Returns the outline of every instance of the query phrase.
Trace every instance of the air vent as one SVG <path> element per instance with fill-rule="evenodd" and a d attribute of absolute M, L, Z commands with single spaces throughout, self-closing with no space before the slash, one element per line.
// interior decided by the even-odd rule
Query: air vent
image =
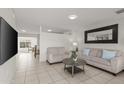
<path fill-rule="evenodd" d="M 124 13 L 124 7 L 123 9 L 117 10 L 116 13 L 119 14 Z"/>

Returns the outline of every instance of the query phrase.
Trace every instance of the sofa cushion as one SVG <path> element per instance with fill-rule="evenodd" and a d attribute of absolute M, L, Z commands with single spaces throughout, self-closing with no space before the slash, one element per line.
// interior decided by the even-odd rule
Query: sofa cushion
<path fill-rule="evenodd" d="M 99 64 L 107 65 L 111 65 L 111 62 L 108 60 L 104 60 L 106 59 L 96 57 L 90 56 L 83 56 L 83 59 L 93 61 L 91 62 L 95 62 Z"/>
<path fill-rule="evenodd" d="M 93 49 L 95 48 L 91 49 L 89 56 L 94 56 L 95 57 L 97 53 L 97 49 Z"/>
<path fill-rule="evenodd" d="M 115 50 L 109 49 L 103 49 L 105 50 L 112 51 L 116 51 L 116 57 L 122 56 L 123 54 L 123 52 L 119 50 Z"/>
<path fill-rule="evenodd" d="M 102 58 L 105 59 L 109 60 L 115 57 L 117 52 L 118 51 L 115 51 L 103 50 L 103 53 Z"/>
<path fill-rule="evenodd" d="M 106 60 L 102 58 L 94 57 L 95 58 L 91 58 L 96 62 L 97 62 L 101 64 L 107 65 L 111 65 L 111 64 L 110 60 Z"/>
<path fill-rule="evenodd" d="M 84 55 L 88 56 L 90 52 L 90 49 L 88 48 L 84 48 L 83 51 L 83 55 Z"/>
<path fill-rule="evenodd" d="M 97 49 L 97 52 L 96 57 L 97 57 L 101 58 L 102 56 L 102 49 Z"/>
<path fill-rule="evenodd" d="M 91 49 L 89 56 L 100 57 L 101 57 L 101 53 L 100 52 L 99 53 L 100 49 L 92 48 L 94 49 Z"/>
<path fill-rule="evenodd" d="M 116 57 L 123 56 L 124 55 L 122 51 L 117 50 Z"/>
<path fill-rule="evenodd" d="M 84 55 L 81 57 L 85 60 L 91 60 L 91 58 L 93 57 Z"/>

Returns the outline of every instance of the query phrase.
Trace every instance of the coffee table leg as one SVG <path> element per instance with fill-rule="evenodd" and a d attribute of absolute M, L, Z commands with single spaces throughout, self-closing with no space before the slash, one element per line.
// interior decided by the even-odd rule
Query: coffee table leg
<path fill-rule="evenodd" d="M 64 66 L 64 72 L 66 68 L 66 63 Z"/>
<path fill-rule="evenodd" d="M 83 70 L 85 73 L 85 68 L 83 64 Z"/>
<path fill-rule="evenodd" d="M 72 66 L 72 78 L 74 74 L 74 66 Z"/>

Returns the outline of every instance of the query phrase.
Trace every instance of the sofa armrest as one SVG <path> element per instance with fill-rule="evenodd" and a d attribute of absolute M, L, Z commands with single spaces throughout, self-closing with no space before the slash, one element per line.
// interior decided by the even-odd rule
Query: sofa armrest
<path fill-rule="evenodd" d="M 69 52 L 65 52 L 64 54 L 64 58 L 69 58 L 70 57 L 70 53 Z"/>
<path fill-rule="evenodd" d="M 116 57 L 110 60 L 112 68 L 112 71 L 115 73 L 117 73 L 124 69 L 124 57 L 123 56 L 120 56 Z"/>

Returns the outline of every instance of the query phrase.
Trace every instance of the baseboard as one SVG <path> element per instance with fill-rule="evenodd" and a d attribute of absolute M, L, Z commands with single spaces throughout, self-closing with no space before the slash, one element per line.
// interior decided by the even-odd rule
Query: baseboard
<path fill-rule="evenodd" d="M 56 64 L 63 63 L 63 61 L 52 63 L 51 63 L 47 60 L 45 61 L 48 63 L 50 64 L 48 65 Z"/>

